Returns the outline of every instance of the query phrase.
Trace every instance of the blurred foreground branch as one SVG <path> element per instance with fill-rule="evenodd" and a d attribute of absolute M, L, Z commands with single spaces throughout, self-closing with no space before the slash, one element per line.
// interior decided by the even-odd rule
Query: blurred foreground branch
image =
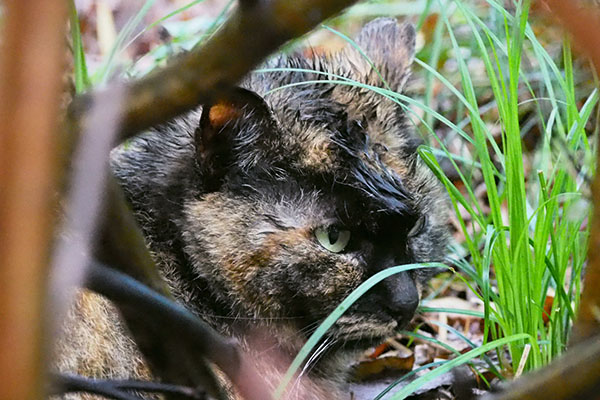
<path fill-rule="evenodd" d="M 70 175 L 68 192 L 64 201 L 64 215 L 61 228 L 53 252 L 49 283 L 50 306 L 53 317 L 53 334 L 59 331 L 63 320 L 72 304 L 75 290 L 82 286 L 93 247 L 97 229 L 97 223 L 103 210 L 107 180 L 110 175 L 108 161 L 110 151 L 115 144 L 115 138 L 120 122 L 120 112 L 125 93 L 122 85 L 115 85 L 109 89 L 94 96 L 94 106 L 89 113 L 86 130 L 82 133 L 80 144 L 74 154 Z"/>
<path fill-rule="evenodd" d="M 52 207 L 56 165 L 56 139 L 64 53 L 64 23 L 66 16 L 66 3 L 62 1 L 30 0 L 7 0 L 2 3 L 1 27 L 3 32 L 1 43 L 0 78 L 0 399 L 14 399 L 25 400 L 41 398 L 42 364 L 44 360 L 42 336 L 44 318 L 43 313 L 48 256 L 51 240 Z"/>

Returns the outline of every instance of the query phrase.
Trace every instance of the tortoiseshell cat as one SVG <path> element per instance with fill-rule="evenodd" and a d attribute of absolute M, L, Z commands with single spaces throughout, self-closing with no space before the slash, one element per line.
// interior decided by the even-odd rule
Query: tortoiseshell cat
<path fill-rule="evenodd" d="M 234 94 L 145 134 L 113 153 L 112 167 L 133 206 L 157 262 L 179 301 L 224 334 L 235 336 L 245 343 L 252 332 L 268 333 L 284 354 L 295 355 L 313 328 L 354 289 L 379 270 L 400 264 L 443 260 L 447 242 L 447 208 L 442 188 L 417 156 L 418 142 L 399 104 L 362 86 L 326 82 L 335 76 L 347 83 L 352 81 L 400 92 L 408 79 L 416 41 L 412 25 L 398 25 L 394 19 L 377 19 L 365 26 L 355 41 L 371 61 L 350 45 L 330 57 L 283 56 L 268 63 L 268 67 L 289 69 L 251 74 Z M 411 320 L 418 304 L 421 288 L 430 276 L 427 270 L 417 270 L 392 276 L 373 288 L 339 319 L 329 334 L 330 347 L 314 372 L 331 381 L 348 365 L 345 355 L 353 354 L 388 336 Z M 130 357 L 132 347 L 124 342 L 113 351 L 108 348 L 94 367 L 112 371 Z M 79 370 L 88 369 L 82 359 L 62 363 L 63 368 Z M 132 355 L 129 375 L 139 374 L 140 360 Z M 91 327 L 73 328 L 76 338 L 95 328 Z"/>

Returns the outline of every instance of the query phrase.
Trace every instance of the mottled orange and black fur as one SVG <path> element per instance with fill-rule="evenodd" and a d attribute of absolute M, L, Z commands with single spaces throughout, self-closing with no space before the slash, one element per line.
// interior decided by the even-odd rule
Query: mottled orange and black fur
<path fill-rule="evenodd" d="M 135 211 L 157 263 L 179 301 L 224 334 L 235 336 L 249 347 L 257 333 L 268 336 L 284 354 L 292 356 L 312 331 L 352 290 L 378 271 L 399 264 L 442 260 L 447 246 L 447 210 L 442 189 L 415 152 L 419 144 L 400 105 L 370 89 L 351 84 L 351 80 L 400 92 L 407 81 L 414 51 L 415 33 L 411 25 L 398 25 L 394 19 L 377 19 L 366 26 L 355 41 L 370 61 L 351 45 L 331 57 L 280 56 L 266 64 L 271 72 L 252 73 L 234 93 L 143 135 L 113 152 L 112 166 Z M 347 367 L 344 357 L 390 335 L 410 321 L 418 304 L 420 290 L 430 273 L 417 270 L 393 276 L 374 287 L 341 317 L 329 333 L 328 349 L 314 369 L 315 376 L 334 378 Z M 341 232 L 349 232 L 351 238 L 340 252 L 329 251 L 316 236 L 317 229 L 327 233 L 330 243 L 340 240 Z M 336 78 L 349 84 L 329 83 Z"/>

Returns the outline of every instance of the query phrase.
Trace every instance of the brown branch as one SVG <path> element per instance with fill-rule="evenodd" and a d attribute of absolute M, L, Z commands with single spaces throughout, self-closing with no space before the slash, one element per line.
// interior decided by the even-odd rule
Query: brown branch
<path fill-rule="evenodd" d="M 483 396 L 482 400 L 563 400 L 598 399 L 600 391 L 600 336 L 596 336 L 577 345 L 544 369 L 531 373 L 516 381 L 510 383 L 510 388 L 504 392 L 496 395 Z"/>
<path fill-rule="evenodd" d="M 581 1 L 573 0 L 569 1 L 555 0 L 543 0 L 549 5 L 553 15 L 572 36 L 575 44 L 588 54 L 594 65 L 597 72 L 600 72 L 600 50 L 597 39 L 600 29 L 600 12 L 597 7 L 588 6 L 584 6 Z"/>
<path fill-rule="evenodd" d="M 2 26 L 3 30 L 0 67 L 0 313 L 0 399 L 41 399 L 42 349 L 42 315 L 48 255 L 51 238 L 53 183 L 55 179 L 57 122 L 64 53 L 64 29 L 66 18 L 65 1 L 9 0 L 2 3 Z"/>
<path fill-rule="evenodd" d="M 167 66 L 131 84 L 126 104 L 121 139 L 125 139 L 143 130 L 168 120 L 204 102 L 235 85 L 247 73 L 267 56 L 289 40 L 307 32 L 325 19 L 339 12 L 344 8 L 356 2 L 356 0 L 311 0 L 298 1 L 281 0 L 265 1 L 245 0 L 218 32 L 202 47 L 194 50 Z M 85 95 L 76 98 L 70 108 L 70 121 L 74 130 L 78 130 L 79 123 L 89 107 L 92 97 Z"/>
<path fill-rule="evenodd" d="M 598 249 L 600 245 L 600 174 L 596 173 L 592 188 L 594 203 L 588 255 L 588 263 L 585 275 L 585 283 L 580 305 L 579 315 L 573 330 L 572 343 L 576 343 L 596 335 L 600 333 L 600 253 Z M 598 73 L 600 73 L 600 48 L 597 41 L 600 36 L 600 11 L 596 8 L 588 7 L 584 9 L 579 1 L 551 0 L 545 0 L 550 7 L 553 14 L 573 37 L 575 44 L 589 55 Z M 600 157 L 596 164 L 600 164 Z"/>

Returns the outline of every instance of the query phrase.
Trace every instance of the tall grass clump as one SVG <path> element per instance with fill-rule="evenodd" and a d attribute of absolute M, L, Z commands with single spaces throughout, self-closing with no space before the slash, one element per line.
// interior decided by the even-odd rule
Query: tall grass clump
<path fill-rule="evenodd" d="M 597 90 L 575 90 L 580 88 L 569 42 L 564 40 L 558 54 L 543 45 L 534 32 L 530 20 L 530 0 L 516 1 L 511 11 L 495 0 L 487 0 L 485 9 L 473 1 L 449 0 L 426 1 L 425 10 L 435 10 L 439 16 L 424 59 L 415 61 L 425 75 L 425 89 L 421 99 L 370 86 L 339 76 L 328 76 L 332 84 L 361 86 L 398 102 L 416 116 L 424 136 L 435 137 L 435 144 L 418 149 L 422 158 L 446 187 L 464 240 L 453 249 L 453 262 L 467 277 L 467 282 L 484 305 L 483 345 L 454 360 L 452 366 L 484 353 L 480 349 L 497 349 L 502 366 L 514 372 L 521 366 L 525 371 L 542 366 L 564 351 L 579 304 L 581 274 L 587 250 L 589 208 L 587 204 L 589 178 L 593 171 L 593 150 L 585 128 L 598 102 Z M 434 83 L 442 84 L 443 93 L 436 94 L 456 105 L 452 111 L 457 120 L 453 121 L 431 104 L 434 97 Z M 443 54 L 453 54 L 457 72 L 448 75 L 438 72 L 437 65 Z M 534 127 L 542 134 L 534 151 L 524 148 L 523 138 Z M 453 168 L 460 184 L 448 177 L 441 161 L 447 161 Z M 462 142 L 462 154 L 449 151 L 449 142 L 456 138 Z M 486 185 L 483 200 L 475 191 L 480 180 Z M 501 347 L 509 345 L 510 359 L 507 363 Z M 410 392 L 403 389 L 391 398 L 402 398 Z M 479 61 L 481 71 L 473 71 L 473 60 Z M 427 374 L 419 384 L 435 376 Z M 311 81 L 294 83 L 298 85 L 315 83 Z"/>
<path fill-rule="evenodd" d="M 456 263 L 472 280 L 475 292 L 485 306 L 485 324 L 484 341 L 526 333 L 530 341 L 520 340 L 509 345 L 513 371 L 522 363 L 527 370 L 546 364 L 564 350 L 579 303 L 581 270 L 584 262 L 589 231 L 585 224 L 588 214 L 584 195 L 591 172 L 592 150 L 585 127 L 598 100 L 597 90 L 588 94 L 579 108 L 571 49 L 567 40 L 563 42 L 561 59 L 556 61 L 541 44 L 529 23 L 530 0 L 517 1 L 511 13 L 495 0 L 487 0 L 492 15 L 484 19 L 479 17 L 473 5 L 466 1 L 454 0 L 439 3 L 450 47 L 457 56 L 467 49 L 482 61 L 492 94 L 490 102 L 498 120 L 491 123 L 478 100 L 478 89 L 466 60 L 456 57 L 460 86 L 458 90 L 431 66 L 421 62 L 425 70 L 445 85 L 464 109 L 466 119 L 461 131 L 474 163 L 458 163 L 438 136 L 441 152 L 428 147 L 420 148 L 421 156 L 447 188 L 464 238 L 465 257 Z M 532 154 L 523 148 L 523 105 L 533 103 L 528 109 L 533 112 L 542 135 L 537 150 Z M 463 191 L 445 175 L 434 153 L 449 158 L 464 187 Z M 481 176 L 486 188 L 485 205 L 476 196 L 472 176 Z M 460 38 L 454 31 L 452 20 L 460 18 L 469 27 L 469 33 Z M 499 137 L 492 134 L 493 128 L 501 130 Z M 522 61 L 526 56 L 528 63 L 527 68 Z M 472 223 L 465 221 L 465 211 Z M 526 171 L 524 164 L 532 165 Z M 525 351 L 527 342 L 532 346 Z"/>

